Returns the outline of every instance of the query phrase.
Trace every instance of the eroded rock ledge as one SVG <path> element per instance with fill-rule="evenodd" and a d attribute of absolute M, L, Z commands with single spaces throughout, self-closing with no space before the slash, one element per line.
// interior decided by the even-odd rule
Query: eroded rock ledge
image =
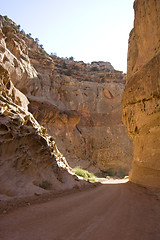
<path fill-rule="evenodd" d="M 123 120 L 127 128 L 128 133 L 133 141 L 133 146 L 134 156 L 132 170 L 130 176 L 130 181 L 141 185 L 153 187 L 160 187 L 160 112 L 160 13 L 160 0 L 136 0 L 134 4 L 135 14 L 135 19 L 134 28 L 130 34 L 128 54 L 128 61 L 127 84 L 125 88 L 123 100 L 122 104 L 123 108 Z"/>
<path fill-rule="evenodd" d="M 8 72 L 2 67 L 0 67 L 0 184 L 0 195 L 5 195 L 9 197 L 31 195 L 45 193 L 46 188 L 56 192 L 56 191 L 60 191 L 73 188 L 75 186 L 81 186 L 87 184 L 87 183 L 77 181 L 77 177 L 73 174 L 73 170 L 69 166 L 66 160 L 57 148 L 56 143 L 53 137 L 49 136 L 45 128 L 39 125 L 30 112 L 28 112 L 28 99 L 20 91 L 16 89 L 11 81 L 10 81 Z"/>

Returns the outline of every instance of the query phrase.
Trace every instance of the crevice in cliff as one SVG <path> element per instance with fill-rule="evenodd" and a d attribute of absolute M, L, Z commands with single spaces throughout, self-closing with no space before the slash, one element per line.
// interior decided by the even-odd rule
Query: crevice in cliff
<path fill-rule="evenodd" d="M 147 102 L 148 102 L 154 99 L 159 100 L 160 100 L 160 94 L 159 96 L 157 95 L 153 95 L 153 96 L 147 99 L 145 98 L 142 99 L 134 102 L 129 102 L 128 104 L 124 105 L 123 104 L 123 108 L 125 108 L 131 105 L 134 105 L 139 103 L 143 103 L 144 107 L 145 109 L 145 105 L 144 105 L 146 101 Z"/>
<path fill-rule="evenodd" d="M 81 131 L 76 124 L 76 128 L 79 133 L 81 137 L 82 140 L 83 138 L 84 146 L 84 150 L 83 148 L 84 152 L 85 157 L 87 155 L 86 146 L 86 140 Z"/>
<path fill-rule="evenodd" d="M 79 132 L 82 137 L 82 133 L 78 127 L 77 125 L 76 127 L 77 131 Z"/>

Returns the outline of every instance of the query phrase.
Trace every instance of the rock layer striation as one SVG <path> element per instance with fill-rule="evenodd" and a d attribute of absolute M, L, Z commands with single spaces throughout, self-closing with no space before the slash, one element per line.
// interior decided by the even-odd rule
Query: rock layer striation
<path fill-rule="evenodd" d="M 128 53 L 128 61 L 127 84 L 125 88 L 123 100 L 122 104 L 123 108 L 123 120 L 126 126 L 129 135 L 133 141 L 133 146 L 134 156 L 132 170 L 130 176 L 130 181 L 141 185 L 153 187 L 160 187 L 160 112 L 160 13 L 160 0 L 136 0 L 134 4 L 135 18 L 134 27 L 130 34 Z"/>
<path fill-rule="evenodd" d="M 111 168 L 115 173 L 120 171 L 123 175 L 127 175 L 130 168 L 132 156 L 132 148 L 131 143 L 125 131 L 121 118 L 122 114 L 121 109 L 121 101 L 124 89 L 126 75 L 121 72 L 115 70 L 109 62 L 93 62 L 90 64 L 60 58 L 53 55 L 49 55 L 41 48 L 37 44 L 34 39 L 19 31 L 16 24 L 9 19 L 1 18 L 1 66 L 8 71 L 9 76 L 16 88 L 26 95 L 29 101 L 29 111 L 33 114 L 37 121 L 47 129 L 48 133 L 56 138 L 57 145 L 72 167 L 79 165 L 92 171 L 107 171 Z"/>
<path fill-rule="evenodd" d="M 46 129 L 38 124 L 38 123 L 30 112 L 28 112 L 28 101 L 24 94 L 15 88 L 12 82 L 10 81 L 8 72 L 0 65 L 0 184 L 0 195 L 5 195 L 9 197 L 22 196 L 45 193 L 46 189 L 49 189 L 55 191 L 61 191 L 65 189 L 69 189 L 75 186 L 81 186 L 86 183 L 78 182 L 76 177 L 63 156 L 57 148 L 55 140 L 47 134 Z"/>

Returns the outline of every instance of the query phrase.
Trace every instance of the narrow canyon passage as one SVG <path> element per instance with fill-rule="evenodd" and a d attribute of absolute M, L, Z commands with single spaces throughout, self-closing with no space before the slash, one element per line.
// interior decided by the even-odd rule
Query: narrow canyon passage
<path fill-rule="evenodd" d="M 107 184 L 91 189 L 69 194 L 65 196 L 56 198 L 48 202 L 17 209 L 7 214 L 1 215 L 0 224 L 0 239 L 6 240 L 10 239 L 15 240 L 45 240 L 98 240 L 106 239 L 111 240 L 160 240 L 160 202 L 156 198 L 156 197 L 150 194 L 144 189 L 129 183 L 123 184 Z"/>

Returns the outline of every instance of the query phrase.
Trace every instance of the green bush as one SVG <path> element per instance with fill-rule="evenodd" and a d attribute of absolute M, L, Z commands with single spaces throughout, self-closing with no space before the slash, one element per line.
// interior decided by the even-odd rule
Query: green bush
<path fill-rule="evenodd" d="M 25 31 L 22 29 L 20 32 L 25 35 Z"/>
<path fill-rule="evenodd" d="M 50 55 L 51 56 L 57 57 L 57 53 L 53 52 L 55 53 L 51 52 Z"/>
<path fill-rule="evenodd" d="M 7 22 L 8 19 L 8 16 L 6 15 L 4 16 L 3 16 Z"/>
<path fill-rule="evenodd" d="M 31 38 L 31 33 L 28 33 L 26 36 L 30 38 Z"/>
<path fill-rule="evenodd" d="M 70 60 L 74 61 L 74 57 L 72 56 L 68 58 L 70 59 L 68 60 Z"/>
<path fill-rule="evenodd" d="M 76 175 L 80 176 L 89 181 L 95 181 L 95 177 L 96 178 L 94 174 L 89 172 L 88 171 L 83 169 L 79 166 L 78 166 L 73 169 Z"/>
<path fill-rule="evenodd" d="M 122 168 L 120 168 L 116 170 L 115 170 L 111 168 L 110 167 L 107 171 L 103 171 L 102 174 L 105 178 L 107 176 L 111 177 L 115 177 L 116 179 L 116 177 L 121 179 L 128 175 L 128 172 Z"/>
<path fill-rule="evenodd" d="M 39 43 L 39 39 L 37 38 L 35 38 L 35 40 L 38 44 Z"/>
<path fill-rule="evenodd" d="M 125 176 L 124 179 L 129 179 L 129 176 Z"/>
<path fill-rule="evenodd" d="M 106 176 L 106 180 L 107 178 L 109 181 L 110 177 L 111 176 Z"/>
<path fill-rule="evenodd" d="M 44 49 L 42 44 L 41 44 L 38 46 L 42 49 Z"/>

